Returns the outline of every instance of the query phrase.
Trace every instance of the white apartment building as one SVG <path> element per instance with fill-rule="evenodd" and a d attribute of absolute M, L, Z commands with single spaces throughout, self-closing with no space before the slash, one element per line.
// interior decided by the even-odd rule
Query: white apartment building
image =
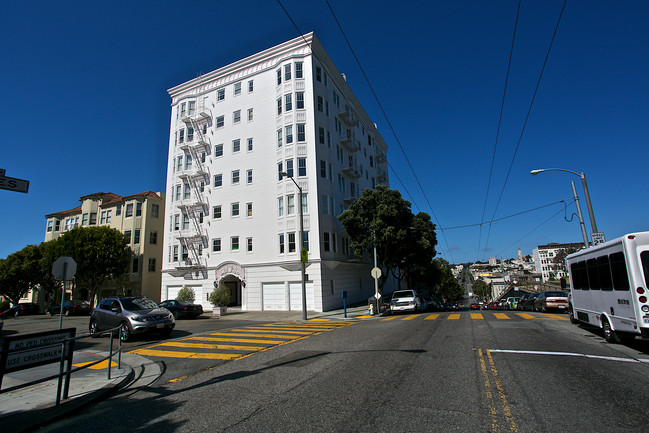
<path fill-rule="evenodd" d="M 542 274 L 542 282 L 547 282 L 552 277 L 556 279 L 559 279 L 568 275 L 564 267 L 558 266 L 554 263 L 554 259 L 559 251 L 570 249 L 575 251 L 580 249 L 583 247 L 583 243 L 566 243 L 562 244 L 553 242 L 546 245 L 539 245 L 533 252 L 534 261 L 536 269 L 536 272 Z"/>
<path fill-rule="evenodd" d="M 161 299 L 173 299 L 181 287 L 191 287 L 205 309 L 212 309 L 207 298 L 217 285 L 224 284 L 231 290 L 231 304 L 246 310 L 302 310 L 300 260 L 300 207 L 304 218 L 304 240 L 308 251 L 307 284 L 307 310 L 324 311 L 342 307 L 341 292 L 347 291 L 347 302 L 364 301 L 374 293 L 370 260 L 356 260 L 337 216 L 367 188 L 387 183 L 387 146 L 347 84 L 312 32 L 203 75 L 169 90 L 172 101 L 167 178 L 165 249 L 161 294 Z M 296 183 L 304 194 L 300 203 Z"/>

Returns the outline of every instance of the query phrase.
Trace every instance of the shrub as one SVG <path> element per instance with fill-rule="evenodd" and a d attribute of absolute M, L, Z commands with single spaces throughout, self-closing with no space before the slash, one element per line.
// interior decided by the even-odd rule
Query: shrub
<path fill-rule="evenodd" d="M 214 306 L 227 306 L 230 302 L 230 290 L 224 284 L 220 285 L 210 294 L 209 299 L 210 303 Z"/>
<path fill-rule="evenodd" d="M 193 289 L 189 287 L 184 287 L 179 290 L 179 291 L 176 297 L 176 300 L 181 301 L 188 301 L 192 303 L 193 303 L 195 299 L 195 295 Z"/>

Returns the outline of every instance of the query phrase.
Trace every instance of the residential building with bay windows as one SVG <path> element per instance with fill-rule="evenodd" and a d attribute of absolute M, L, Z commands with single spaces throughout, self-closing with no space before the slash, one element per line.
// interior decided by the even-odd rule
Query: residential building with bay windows
<path fill-rule="evenodd" d="M 75 208 L 46 215 L 47 220 L 46 225 L 45 241 L 57 239 L 68 231 L 78 227 L 86 227 L 105 226 L 117 230 L 126 235 L 132 255 L 127 272 L 123 277 L 105 282 L 97 292 L 97 300 L 110 296 L 146 296 L 158 302 L 160 301 L 161 273 L 163 248 L 165 193 L 148 191 L 127 196 L 101 192 L 80 197 L 81 205 Z M 67 296 L 72 299 L 88 300 L 88 290 L 77 285 Z"/>
<path fill-rule="evenodd" d="M 173 300 L 181 287 L 191 287 L 205 309 L 211 309 L 208 296 L 220 283 L 230 288 L 232 306 L 239 306 L 244 310 L 302 310 L 300 259 L 300 209 L 304 220 L 304 242 L 308 252 L 306 291 L 308 311 L 325 311 L 342 307 L 341 292 L 347 291 L 347 302 L 366 301 L 374 292 L 370 259 L 355 259 L 349 240 L 337 216 L 360 196 L 362 190 L 387 183 L 387 146 L 347 83 L 312 32 L 228 65 L 170 89 L 171 117 L 168 162 L 165 243 L 161 298 Z M 301 201 L 296 183 L 303 190 Z"/>

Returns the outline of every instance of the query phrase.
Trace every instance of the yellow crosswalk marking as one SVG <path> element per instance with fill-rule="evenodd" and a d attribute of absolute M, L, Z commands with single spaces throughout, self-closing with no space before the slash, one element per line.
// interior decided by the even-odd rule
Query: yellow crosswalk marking
<path fill-rule="evenodd" d="M 432 314 L 428 316 L 424 319 L 427 320 L 432 320 L 436 319 L 441 315 L 439 314 Z"/>
<path fill-rule="evenodd" d="M 399 318 L 396 316 L 392 316 L 388 317 L 380 320 L 383 321 L 388 321 L 393 320 Z"/>
<path fill-rule="evenodd" d="M 361 316 L 356 316 L 356 318 L 364 319 L 367 318 L 371 318 L 374 316 L 364 315 L 359 315 Z"/>
<path fill-rule="evenodd" d="M 331 320 L 332 319 L 322 318 L 313 318 L 315 319 L 310 319 L 310 321 L 315 322 L 326 322 Z"/>
<path fill-rule="evenodd" d="M 450 314 L 447 319 L 448 320 L 456 320 L 460 318 L 460 314 L 458 313 L 453 313 L 455 314 Z"/>
<path fill-rule="evenodd" d="M 147 356 L 169 357 L 176 358 L 186 358 L 207 359 L 234 360 L 244 355 L 241 354 L 225 353 L 204 353 L 188 352 L 168 351 L 149 349 L 139 349 L 129 352 L 132 353 Z"/>
<path fill-rule="evenodd" d="M 482 319 L 484 318 L 481 313 L 470 313 L 471 317 L 471 319 Z"/>
<path fill-rule="evenodd" d="M 228 337 L 232 336 L 237 337 L 256 337 L 265 338 L 267 337 L 276 338 L 291 339 L 295 337 L 291 336 L 288 336 L 268 334 L 248 334 L 244 333 L 226 332 L 219 333 L 211 333 L 208 335 L 217 336 L 223 336 Z"/>
<path fill-rule="evenodd" d="M 410 315 L 402 319 L 403 320 L 412 320 L 422 315 L 420 314 L 414 314 Z"/>
<path fill-rule="evenodd" d="M 539 313 L 542 315 L 555 320 L 569 320 L 569 318 L 556 315 L 544 313 Z"/>
<path fill-rule="evenodd" d="M 284 330 L 277 330 L 270 328 L 250 327 L 248 328 L 238 329 L 237 332 L 257 332 L 261 331 L 270 332 L 274 334 L 296 334 L 297 336 L 302 335 L 308 335 L 314 333 L 310 331 Z"/>
<path fill-rule="evenodd" d="M 253 346 L 231 345 L 210 344 L 202 343 L 190 343 L 179 341 L 172 342 L 167 342 L 160 344 L 154 347 L 163 346 L 175 347 L 194 348 L 211 349 L 228 350 L 232 350 L 253 351 L 262 350 L 266 348 L 266 346 Z"/>
<path fill-rule="evenodd" d="M 273 340 L 251 339 L 236 338 L 216 337 L 190 337 L 187 339 L 194 339 L 212 341 L 237 342 L 235 343 L 249 343 L 270 344 L 281 344 L 287 342 L 284 340 Z"/>
<path fill-rule="evenodd" d="M 510 318 L 507 314 L 503 313 L 494 313 L 494 316 L 498 319 L 510 319 Z"/>
<path fill-rule="evenodd" d="M 108 367 L 108 359 L 86 368 L 93 369 L 103 369 Z M 90 362 L 86 362 L 75 364 L 72 365 L 75 367 L 79 367 L 87 365 L 92 363 L 94 361 L 88 361 Z M 112 361 L 111 363 L 111 367 L 117 367 L 118 364 L 116 362 Z"/>
<path fill-rule="evenodd" d="M 535 319 L 536 317 L 530 314 L 526 313 L 514 313 L 521 317 L 525 319 Z"/>

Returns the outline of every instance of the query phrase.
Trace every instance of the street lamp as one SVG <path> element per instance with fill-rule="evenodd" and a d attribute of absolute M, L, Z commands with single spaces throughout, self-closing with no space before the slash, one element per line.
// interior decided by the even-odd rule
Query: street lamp
<path fill-rule="evenodd" d="M 304 242 L 303 212 L 302 199 L 302 188 L 297 183 L 292 176 L 285 172 L 281 172 L 280 174 L 283 178 L 286 177 L 290 178 L 297 188 L 299 192 L 298 201 L 300 212 L 300 230 L 301 248 L 300 252 L 301 272 L 302 300 L 302 319 L 306 321 L 307 320 L 306 293 L 306 275 L 305 271 L 307 258 L 307 254 Z"/>
<path fill-rule="evenodd" d="M 585 175 L 583 172 L 579 173 L 569 170 L 558 168 L 550 168 L 546 169 L 537 169 L 530 172 L 533 176 L 545 171 L 562 171 L 570 173 L 579 176 L 581 179 L 584 191 L 589 214 L 591 224 L 592 228 L 592 233 L 598 233 L 591 202 L 587 185 Z"/>

